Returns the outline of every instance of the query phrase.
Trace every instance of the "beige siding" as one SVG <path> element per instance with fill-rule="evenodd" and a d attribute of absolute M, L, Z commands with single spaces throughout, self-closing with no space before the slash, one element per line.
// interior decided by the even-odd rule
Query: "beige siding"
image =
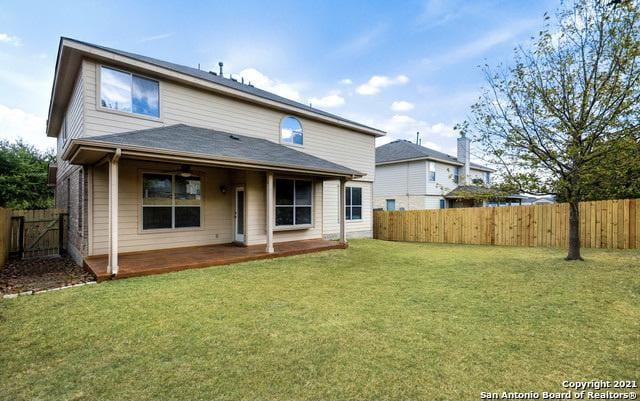
<path fill-rule="evenodd" d="M 103 164 L 102 166 L 94 167 L 90 173 L 92 176 L 92 203 L 91 207 L 93 216 L 92 227 L 92 236 L 91 247 L 89 251 L 90 255 L 104 254 L 108 252 L 108 174 L 107 165 Z"/>
<path fill-rule="evenodd" d="M 265 197 L 266 191 L 266 177 L 265 173 L 259 172 L 247 172 L 246 184 L 247 208 L 247 218 L 248 222 L 246 243 L 250 245 L 266 243 L 266 215 L 265 211 L 266 203 Z M 285 231 L 274 231 L 274 242 L 278 242 L 309 239 L 322 238 L 322 212 L 323 208 L 322 195 L 322 181 L 315 181 L 313 187 L 313 212 L 314 226 L 308 229 Z"/>
<path fill-rule="evenodd" d="M 129 160 L 120 160 L 119 187 L 119 252 L 126 252 L 221 243 L 228 243 L 232 241 L 232 209 L 234 193 L 230 188 L 224 195 L 219 191 L 220 185 L 231 186 L 231 170 L 198 167 L 195 171 L 202 173 L 202 202 L 203 226 L 197 229 L 142 231 L 139 225 L 141 221 L 141 191 L 140 174 L 144 171 L 168 172 L 175 171 L 179 166 Z M 103 167 L 94 169 L 93 184 L 94 189 L 93 204 L 93 254 L 106 254 L 108 247 L 108 214 L 107 210 L 108 200 L 107 186 L 108 180 L 107 169 Z"/>
<path fill-rule="evenodd" d="M 278 142 L 280 121 L 286 114 L 281 112 L 167 81 L 160 81 L 161 101 L 161 120 L 154 120 L 102 110 L 98 108 L 97 95 L 98 64 L 85 60 L 83 66 L 85 85 L 85 106 L 86 136 L 92 136 L 181 123 L 245 135 L 255 136 Z M 346 166 L 367 174 L 362 180 L 373 182 L 375 158 L 375 140 L 373 136 L 359 133 L 299 117 L 304 129 L 304 147 L 295 148 L 302 151 Z"/>
<path fill-rule="evenodd" d="M 81 69 L 76 79 L 73 90 L 57 140 L 57 162 L 58 166 L 57 177 L 59 179 L 63 178 L 70 170 L 71 166 L 65 161 L 61 160 L 61 155 L 67 145 L 71 139 L 81 137 L 84 129 L 83 88 L 83 74 Z M 64 141 L 63 132 L 66 128 L 67 137 Z"/>
<path fill-rule="evenodd" d="M 340 211 L 339 202 L 339 180 L 328 180 L 323 182 L 323 202 L 324 208 L 323 219 L 324 223 L 323 230 L 323 236 L 332 238 L 339 234 L 339 215 Z M 346 230 L 350 237 L 357 236 L 371 236 L 372 230 L 372 197 L 373 185 L 370 183 L 351 181 L 345 185 L 362 188 L 362 220 L 346 220 Z"/>
<path fill-rule="evenodd" d="M 203 174 L 202 183 L 203 198 L 202 202 L 203 228 L 184 230 L 142 231 L 140 227 L 141 215 L 141 199 L 140 174 L 144 171 L 171 172 L 180 166 L 130 160 L 122 160 L 120 164 L 119 185 L 119 252 L 130 252 L 157 249 L 233 242 L 233 213 L 234 189 L 236 185 L 245 187 L 246 203 L 246 217 L 245 242 L 250 245 L 266 243 L 265 210 L 265 189 L 266 179 L 264 173 L 207 168 L 197 168 Z M 107 254 L 108 244 L 108 177 L 106 165 L 93 170 L 93 235 L 91 255 Z M 274 242 L 322 238 L 323 210 L 322 182 L 317 180 L 314 184 L 314 227 L 310 229 L 286 231 L 275 231 Z M 219 189 L 222 184 L 228 188 L 226 194 L 222 194 Z"/>

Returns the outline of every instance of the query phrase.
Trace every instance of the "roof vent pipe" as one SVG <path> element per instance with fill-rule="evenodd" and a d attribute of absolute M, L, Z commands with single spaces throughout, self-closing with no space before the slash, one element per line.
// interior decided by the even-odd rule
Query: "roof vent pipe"
<path fill-rule="evenodd" d="M 222 61 L 221 60 L 218 64 L 219 68 L 219 74 L 222 78 L 223 74 L 223 65 L 224 65 Z"/>

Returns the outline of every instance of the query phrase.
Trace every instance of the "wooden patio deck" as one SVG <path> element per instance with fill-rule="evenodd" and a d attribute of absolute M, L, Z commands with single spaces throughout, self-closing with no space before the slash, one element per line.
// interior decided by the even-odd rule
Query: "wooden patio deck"
<path fill-rule="evenodd" d="M 348 247 L 335 241 L 316 239 L 274 243 L 274 253 L 266 253 L 264 245 L 240 246 L 229 244 L 176 248 L 148 251 L 125 253 L 119 254 L 119 270 L 117 275 L 113 277 L 107 274 L 107 255 L 92 256 L 85 258 L 84 267 L 94 274 L 98 282 L 107 280 L 166 273 L 181 270 L 231 264 L 248 261 L 311 253 L 331 249 L 343 249 Z"/>

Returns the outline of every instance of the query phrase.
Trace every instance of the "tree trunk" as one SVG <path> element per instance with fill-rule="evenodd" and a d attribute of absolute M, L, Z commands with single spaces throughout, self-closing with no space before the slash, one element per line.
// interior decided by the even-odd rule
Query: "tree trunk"
<path fill-rule="evenodd" d="M 568 254 L 565 259 L 569 261 L 572 260 L 583 260 L 580 254 L 580 240 L 579 217 L 579 202 L 571 199 L 570 204 L 569 227 L 569 245 Z"/>

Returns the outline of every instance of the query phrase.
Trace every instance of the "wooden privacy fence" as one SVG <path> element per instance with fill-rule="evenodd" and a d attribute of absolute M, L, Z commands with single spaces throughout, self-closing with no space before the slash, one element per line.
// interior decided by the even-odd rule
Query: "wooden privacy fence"
<path fill-rule="evenodd" d="M 0 269 L 6 262 L 8 257 L 10 245 L 10 237 L 11 215 L 11 209 L 0 208 Z"/>
<path fill-rule="evenodd" d="M 45 209 L 41 210 L 12 210 L 11 225 L 9 239 L 9 250 L 11 255 L 22 257 L 35 257 L 52 256 L 62 254 L 65 248 L 67 228 L 66 211 L 63 209 Z"/>
<path fill-rule="evenodd" d="M 426 210 L 410 211 L 374 211 L 374 238 L 395 241 L 474 244 L 550 247 L 568 247 L 569 203 L 540 205 Z M 580 223 L 581 245 L 587 248 L 617 248 L 621 249 L 640 248 L 640 199 L 580 202 Z"/>

